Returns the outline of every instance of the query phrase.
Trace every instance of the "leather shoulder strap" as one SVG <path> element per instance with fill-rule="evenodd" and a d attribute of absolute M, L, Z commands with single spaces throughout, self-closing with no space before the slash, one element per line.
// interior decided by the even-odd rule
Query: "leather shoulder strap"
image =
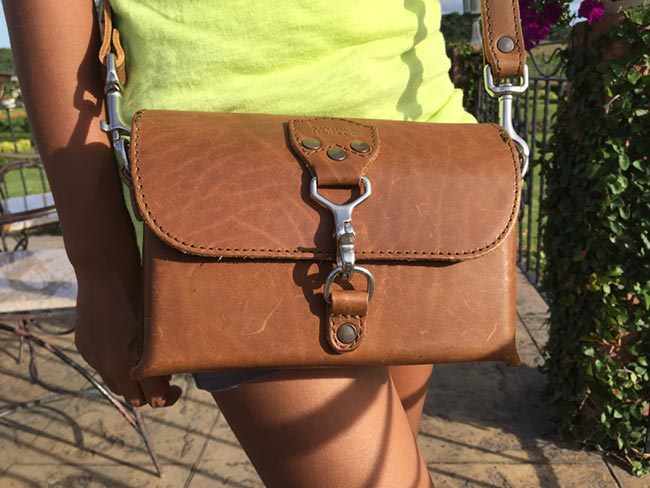
<path fill-rule="evenodd" d="M 106 66 L 106 58 L 109 53 L 113 52 L 116 56 L 116 66 L 120 82 L 125 84 L 126 78 L 125 54 L 121 44 L 119 32 L 112 24 L 112 13 L 110 5 L 110 0 L 95 0 L 97 11 L 101 43 L 100 49 L 98 54 L 100 62 Z"/>
<path fill-rule="evenodd" d="M 511 77 L 519 77 L 523 76 L 526 55 L 520 19 L 520 14 L 517 0 L 481 0 L 482 13 L 483 47 L 484 58 L 491 68 L 492 74 L 495 79 L 503 79 Z"/>

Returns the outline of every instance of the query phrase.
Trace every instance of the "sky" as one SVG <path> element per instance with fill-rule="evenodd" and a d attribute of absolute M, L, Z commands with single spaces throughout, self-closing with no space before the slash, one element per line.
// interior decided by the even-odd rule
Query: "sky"
<path fill-rule="evenodd" d="M 442 14 L 450 13 L 455 11 L 462 12 L 463 0 L 440 0 L 442 7 Z M 4 11 L 0 8 L 0 48 L 5 47 L 10 47 L 10 44 L 5 20 Z"/>
<path fill-rule="evenodd" d="M 5 47 L 10 47 L 8 33 L 3 9 L 0 9 L 0 48 Z"/>

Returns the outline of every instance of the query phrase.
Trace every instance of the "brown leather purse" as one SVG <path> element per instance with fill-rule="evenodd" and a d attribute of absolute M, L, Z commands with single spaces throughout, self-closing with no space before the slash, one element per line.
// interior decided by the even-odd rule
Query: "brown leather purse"
<path fill-rule="evenodd" d="M 119 120 L 119 102 L 123 72 L 118 38 L 110 24 L 110 10 L 104 4 L 102 60 L 107 64 L 108 121 L 103 128 L 110 134 L 132 192 L 135 208 L 146 224 L 143 249 L 144 303 L 141 358 L 131 373 L 135 379 L 174 373 L 228 368 L 309 367 L 372 364 L 408 364 L 484 360 L 519 364 L 515 343 L 515 284 L 516 226 L 521 190 L 520 151 L 527 151 L 505 117 L 503 127 L 490 124 L 438 124 L 396 121 L 168 111 L 140 111 L 129 128 Z M 484 48 L 489 65 L 487 72 L 491 90 L 501 98 L 506 117 L 513 96 L 525 86 L 525 58 L 516 2 L 486 0 L 483 5 Z"/>

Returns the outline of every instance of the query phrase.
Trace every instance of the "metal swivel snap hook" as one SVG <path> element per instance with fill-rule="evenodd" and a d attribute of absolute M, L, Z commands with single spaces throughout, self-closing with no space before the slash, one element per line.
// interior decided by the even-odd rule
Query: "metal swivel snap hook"
<path fill-rule="evenodd" d="M 335 204 L 318 193 L 317 178 L 313 177 L 310 183 L 310 192 L 312 198 L 326 208 L 330 209 L 334 215 L 335 225 L 335 236 L 337 240 L 337 264 L 340 269 L 339 273 L 343 279 L 347 280 L 356 271 L 355 262 L 355 252 L 354 247 L 356 235 L 352 226 L 352 212 L 354 208 L 371 196 L 371 185 L 368 177 L 362 176 L 361 181 L 364 187 L 364 193 L 352 202 L 343 205 Z"/>
<path fill-rule="evenodd" d="M 528 66 L 524 64 L 524 69 L 523 76 L 519 85 L 511 83 L 506 83 L 496 86 L 489 64 L 484 67 L 484 78 L 485 88 L 490 96 L 499 100 L 499 109 L 500 125 L 506 130 L 517 147 L 522 162 L 521 177 L 524 178 L 528 170 L 530 155 L 529 147 L 526 141 L 518 135 L 513 125 L 513 118 L 512 103 L 515 97 L 524 93 L 528 88 Z"/>

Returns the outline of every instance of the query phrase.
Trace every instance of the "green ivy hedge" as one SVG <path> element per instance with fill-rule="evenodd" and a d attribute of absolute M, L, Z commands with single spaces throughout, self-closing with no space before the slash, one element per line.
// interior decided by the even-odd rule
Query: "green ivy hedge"
<path fill-rule="evenodd" d="M 546 347 L 547 359 L 542 368 L 549 380 L 545 392 L 563 434 L 617 458 L 639 477 L 650 472 L 650 439 L 649 426 L 650 392 L 650 44 L 650 7 L 622 13 L 612 25 L 578 26 L 566 53 L 566 73 L 572 87 L 558 110 L 558 123 L 550 145 L 551 155 L 544 165 L 547 193 L 542 205 L 547 218 L 543 239 L 547 260 L 547 274 L 543 285 L 550 303 L 550 339 Z"/>

